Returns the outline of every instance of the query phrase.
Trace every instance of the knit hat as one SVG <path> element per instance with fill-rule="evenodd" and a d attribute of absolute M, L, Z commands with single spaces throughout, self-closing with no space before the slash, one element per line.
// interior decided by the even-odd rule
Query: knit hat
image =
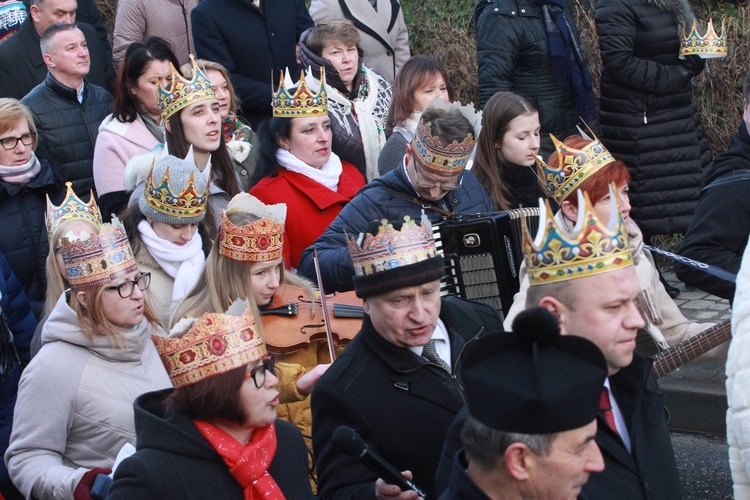
<path fill-rule="evenodd" d="M 197 223 L 205 219 L 208 194 L 208 183 L 192 159 L 182 159 L 169 155 L 159 160 L 151 169 L 146 179 L 143 195 L 139 201 L 139 209 L 144 216 L 157 222 L 176 225 L 181 224 Z"/>

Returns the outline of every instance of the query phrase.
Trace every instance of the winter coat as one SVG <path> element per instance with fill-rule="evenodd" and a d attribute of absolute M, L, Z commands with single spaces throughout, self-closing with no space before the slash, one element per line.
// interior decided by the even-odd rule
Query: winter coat
<path fill-rule="evenodd" d="M 189 417 L 166 406 L 164 400 L 172 391 L 172 389 L 144 394 L 135 401 L 135 424 L 137 436 L 137 452 L 121 463 L 116 472 L 114 480 L 107 499 L 120 500 L 163 498 L 196 499 L 244 499 L 243 489 L 230 473 L 229 468 L 213 447 L 203 436 Z M 314 498 L 307 477 L 307 453 L 299 431 L 285 421 L 277 420 L 275 424 L 277 440 L 277 449 L 268 471 L 286 498 L 303 500 Z"/>
<path fill-rule="evenodd" d="M 333 191 L 314 180 L 301 174 L 279 167 L 276 174 L 261 179 L 249 192 L 265 204 L 285 203 L 287 207 L 284 238 L 284 260 L 292 268 L 297 268 L 303 251 L 315 241 L 331 223 L 346 204 L 350 202 L 364 184 L 364 179 L 354 166 L 346 162 L 342 162 L 343 171 L 340 177 L 337 191 Z"/>
<path fill-rule="evenodd" d="M 631 215 L 647 235 L 685 233 L 697 204 L 704 177 L 704 169 L 711 163 L 711 155 L 697 111 L 692 102 L 691 79 L 703 70 L 703 61 L 693 67 L 678 59 L 681 37 L 676 11 L 683 5 L 688 11 L 688 26 L 692 19 L 686 0 L 596 0 L 595 15 L 603 66 L 601 81 L 600 122 L 602 129 L 601 139 L 614 157 L 627 165 L 632 177 L 630 187 Z"/>
<path fill-rule="evenodd" d="M 0 45 L 0 97 L 12 97 L 20 100 L 39 84 L 43 82 L 47 74 L 47 68 L 43 60 L 40 45 L 40 39 L 29 15 L 16 35 Z M 113 89 L 115 74 L 112 64 L 111 52 L 108 45 L 104 45 L 95 29 L 90 25 L 79 21 L 77 25 L 84 35 L 88 44 L 90 63 L 90 69 L 87 79 L 90 83 L 109 90 Z"/>
<path fill-rule="evenodd" d="M 94 187 L 93 170 L 94 148 L 100 124 L 112 110 L 112 95 L 103 88 L 84 82 L 83 103 L 78 103 L 77 91 L 64 85 L 48 74 L 44 82 L 35 87 L 22 101 L 31 111 L 36 126 L 39 141 L 37 155 L 48 160 L 62 180 L 72 182 L 74 191 L 82 196 Z"/>
<path fill-rule="evenodd" d="M 750 137 L 747 124 L 743 120 L 740 124 L 738 132 L 732 137 L 730 148 L 716 157 L 706 176 L 705 185 L 691 222 L 680 247 L 679 254 L 704 263 L 714 265 L 734 273 L 739 271 L 743 252 L 746 247 L 750 233 L 750 200 L 747 196 L 750 178 Z M 715 277 L 697 269 L 677 263 L 675 267 L 675 273 L 680 280 L 692 286 L 729 300 L 733 300 L 735 292 L 735 283 Z M 727 181 L 732 175 L 733 181 Z"/>
<path fill-rule="evenodd" d="M 172 295 L 174 284 L 174 278 L 171 276 L 158 264 L 149 251 L 145 243 L 141 241 L 138 249 L 134 257 L 138 265 L 139 270 L 144 273 L 151 273 L 151 281 L 147 292 L 152 308 L 157 314 L 162 321 L 162 325 L 168 324 L 172 311 Z"/>
<path fill-rule="evenodd" d="M 126 208 L 128 198 L 124 181 L 126 165 L 134 156 L 152 151 L 164 139 L 154 137 L 145 124 L 141 116 L 137 116 L 133 122 L 121 122 L 110 113 L 101 124 L 94 149 L 93 166 L 93 174 L 101 212 L 108 219 L 111 213 L 119 214 Z"/>
<path fill-rule="evenodd" d="M 0 251 L 4 254 L 25 292 L 38 318 L 43 312 L 46 290 L 46 259 L 49 252 L 49 246 L 45 221 L 47 195 L 56 206 L 62 201 L 65 192 L 61 182 L 56 178 L 49 163 L 41 158 L 40 163 L 41 167 L 40 172 L 27 183 L 23 185 L 8 183 L 0 180 L 0 223 L 5 234 L 13 237 L 0 238 Z"/>
<path fill-rule="evenodd" d="M 453 297 L 441 299 L 440 318 L 446 326 L 451 345 L 452 375 L 406 348 L 397 347 L 376 332 L 369 316 L 365 315 L 362 329 L 316 384 L 312 397 L 313 423 L 313 444 L 318 473 L 318 491 L 320 499 L 341 498 L 375 498 L 375 481 L 379 476 L 358 461 L 338 451 L 330 437 L 340 425 L 348 425 L 360 434 L 370 449 L 379 454 L 399 470 L 411 470 L 416 484 L 424 490 L 428 498 L 436 498 L 433 480 L 445 435 L 456 414 L 464 404 L 460 376 L 460 357 L 465 348 L 480 336 L 501 334 L 502 328 L 496 312 L 490 306 Z"/>
<path fill-rule="evenodd" d="M 151 340 L 151 334 L 157 332 L 145 322 L 119 336 L 124 348 L 117 347 L 107 336 L 99 335 L 89 339 L 81 330 L 76 313 L 67 303 L 67 295 L 63 293 L 42 330 L 42 348 L 23 373 L 19 388 L 10 446 L 4 457 L 13 482 L 26 497 L 49 498 L 73 498 L 74 490 L 85 473 L 93 467 L 110 468 L 123 444 L 135 442 L 132 404 L 136 397 L 146 392 L 171 387 L 170 381 Z"/>
<path fill-rule="evenodd" d="M 359 31 L 361 38 L 359 45 L 364 50 L 364 64 L 382 75 L 388 83 L 392 83 L 396 75 L 400 69 L 410 57 L 408 31 L 404 21 L 402 9 L 398 0 L 376 0 L 377 9 L 373 9 L 369 1 L 361 0 L 312 0 L 309 10 L 311 16 L 316 24 L 324 20 L 343 19 L 348 19 L 352 21 Z"/>
<path fill-rule="evenodd" d="M 260 119 L 271 116 L 272 83 L 277 86 L 279 73 L 288 67 L 296 80 L 299 70 L 296 60 L 296 45 L 302 32 L 314 25 L 303 0 L 282 0 L 263 2 L 264 12 L 252 7 L 249 0 L 203 0 L 192 12 L 191 17 L 197 57 L 217 62 L 227 68 L 235 91 L 242 103 L 242 115 L 249 120 L 252 127 L 257 129 Z"/>
<path fill-rule="evenodd" d="M 440 500 L 490 500 L 490 498 L 478 487 L 467 473 L 468 462 L 462 449 L 454 457 L 453 464 L 449 479 L 448 489 L 440 495 Z"/>
<path fill-rule="evenodd" d="M 419 204 L 394 196 L 389 190 L 417 199 L 417 194 L 413 188 L 402 163 L 399 167 L 366 185 L 341 212 L 313 244 L 303 252 L 298 269 L 299 274 L 313 281 L 317 280 L 313 262 L 313 251 L 317 250 L 322 272 L 323 286 L 327 293 L 335 291 L 348 291 L 353 289 L 352 278 L 354 270 L 344 234 L 355 238 L 365 232 L 371 222 L 386 219 L 390 221 L 402 221 L 406 214 L 416 221 L 421 220 L 422 204 L 431 205 L 457 213 L 466 214 L 486 213 L 492 211 L 492 202 L 473 174 L 465 170 L 462 174 L 460 188 L 447 194 L 438 202 L 419 201 Z M 443 215 L 430 209 L 424 211 L 433 224 L 441 220 Z"/>
<path fill-rule="evenodd" d="M 387 140 L 378 158 L 378 171 L 381 176 L 390 171 L 400 166 L 406 153 L 406 145 L 410 142 L 400 132 L 394 131 Z"/>
<path fill-rule="evenodd" d="M 226 142 L 235 171 L 241 185 L 241 191 L 248 192 L 251 186 L 250 181 L 258 161 L 260 149 L 260 143 L 257 134 L 253 131 L 249 125 L 242 123 L 238 118 L 238 124 L 245 139 L 234 139 Z"/>
<path fill-rule="evenodd" d="M 170 42 L 180 65 L 189 62 L 189 53 L 195 53 L 195 49 L 190 20 L 190 13 L 197 4 L 199 0 L 118 0 L 113 36 L 113 60 L 115 65 L 119 67 L 123 60 L 128 46 L 134 42 L 139 42 L 147 37 L 158 36 Z"/>

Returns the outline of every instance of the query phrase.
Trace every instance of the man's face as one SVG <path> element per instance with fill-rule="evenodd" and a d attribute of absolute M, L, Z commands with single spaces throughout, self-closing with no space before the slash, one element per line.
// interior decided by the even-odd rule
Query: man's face
<path fill-rule="evenodd" d="M 407 144 L 408 163 L 407 170 L 412 183 L 421 198 L 428 201 L 438 201 L 451 191 L 455 190 L 460 184 L 460 178 L 462 171 L 450 176 L 439 176 L 427 171 L 416 158 L 414 153 L 410 144 Z"/>
<path fill-rule="evenodd" d="M 76 0 L 45 0 L 39 5 L 33 5 L 30 9 L 31 16 L 34 22 L 37 33 L 41 36 L 50 25 L 60 22 L 72 24 L 75 23 L 77 4 Z"/>
<path fill-rule="evenodd" d="M 45 62 L 49 68 L 58 74 L 73 77 L 79 77 L 83 78 L 87 76 L 89 72 L 90 64 L 89 54 L 86 40 L 82 32 L 78 29 L 68 30 L 57 33 L 51 41 L 50 48 L 50 54 L 45 54 Z"/>
<path fill-rule="evenodd" d="M 440 293 L 440 282 L 438 280 L 422 285 L 403 288 L 365 299 L 364 304 L 364 310 L 370 317 L 376 331 L 389 342 L 399 347 L 423 346 L 430 340 L 436 327 L 441 308 Z"/>

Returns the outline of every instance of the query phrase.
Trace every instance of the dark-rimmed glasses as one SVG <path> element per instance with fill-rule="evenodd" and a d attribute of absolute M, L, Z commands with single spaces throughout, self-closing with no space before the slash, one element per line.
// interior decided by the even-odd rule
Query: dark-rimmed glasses
<path fill-rule="evenodd" d="M 109 286 L 104 289 L 107 290 L 116 290 L 121 298 L 129 298 L 133 293 L 137 284 L 139 290 L 144 291 L 148 289 L 150 285 L 151 273 L 142 273 L 133 280 L 125 281 L 124 283 L 114 286 Z"/>
<path fill-rule="evenodd" d="M 420 181 L 419 171 L 422 166 L 418 166 L 416 160 L 414 166 L 416 177 L 416 186 L 423 189 L 431 190 L 437 188 L 443 191 L 454 191 L 460 188 L 462 180 L 462 176 L 459 177 L 455 183 L 450 185 L 433 183 L 428 183 Z"/>
<path fill-rule="evenodd" d="M 32 145 L 37 134 L 36 132 L 28 132 L 19 137 L 10 137 L 0 138 L 0 143 L 3 149 L 7 150 L 11 150 L 15 149 L 19 141 L 24 145 L 28 146 Z"/>
<path fill-rule="evenodd" d="M 274 367 L 274 357 L 267 357 L 262 364 L 252 369 L 249 373 L 245 373 L 245 379 L 252 379 L 255 386 L 259 389 L 263 387 L 265 383 L 266 377 L 266 373 L 269 372 L 273 375 L 275 374 Z"/>

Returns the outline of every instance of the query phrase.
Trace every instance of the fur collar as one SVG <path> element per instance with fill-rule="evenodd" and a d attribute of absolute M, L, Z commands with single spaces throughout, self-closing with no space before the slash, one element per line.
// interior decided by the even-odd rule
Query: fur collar
<path fill-rule="evenodd" d="M 661 10 L 672 14 L 678 22 L 679 26 L 684 27 L 688 31 L 695 17 L 687 0 L 646 0 L 646 4 L 652 4 Z"/>

